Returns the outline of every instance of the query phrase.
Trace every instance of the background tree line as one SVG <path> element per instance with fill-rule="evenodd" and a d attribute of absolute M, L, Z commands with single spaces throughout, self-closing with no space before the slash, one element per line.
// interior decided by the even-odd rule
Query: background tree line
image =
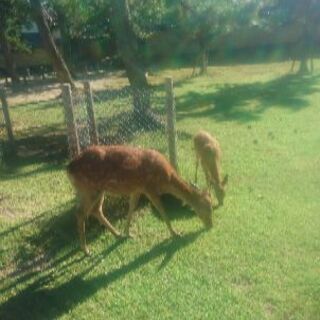
<path fill-rule="evenodd" d="M 320 4 L 318 0 L 194 0 L 41 0 L 0 0 L 0 44 L 7 74 L 11 77 L 13 85 L 20 81 L 16 71 L 13 52 L 29 50 L 21 34 L 22 26 L 35 22 L 40 33 L 43 46 L 49 57 L 58 81 L 68 82 L 74 87 L 74 77 L 77 73 L 78 49 L 85 45 L 90 39 L 103 43 L 101 56 L 118 62 L 125 70 L 133 92 L 134 109 L 146 112 L 150 104 L 148 85 L 147 72 L 152 65 L 169 62 L 179 57 L 193 64 L 195 73 L 206 74 L 210 52 L 211 64 L 232 50 L 274 46 L 281 46 L 285 48 L 292 59 L 301 61 L 300 72 L 309 72 L 308 60 L 315 54 L 320 37 Z M 55 29 L 59 29 L 62 39 L 58 47 L 51 33 Z"/>

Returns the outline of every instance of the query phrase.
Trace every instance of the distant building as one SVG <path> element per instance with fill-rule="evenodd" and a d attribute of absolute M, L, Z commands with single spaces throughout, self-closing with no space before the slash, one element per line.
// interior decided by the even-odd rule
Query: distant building
<path fill-rule="evenodd" d="M 43 47 L 42 42 L 41 36 L 37 26 L 35 22 L 22 26 L 21 35 L 23 40 L 26 44 L 28 51 L 24 52 L 18 51 L 14 52 L 14 60 L 20 74 L 25 74 L 25 69 L 31 69 L 32 72 L 43 73 L 44 67 L 47 69 L 51 69 L 51 62 L 47 53 Z M 0 68 L 4 71 L 2 72 L 5 76 L 5 71 L 6 69 L 2 52 L 0 45 Z M 61 37 L 60 32 L 56 30 L 52 32 L 54 40 L 59 44 Z M 40 67 L 41 71 L 38 71 Z"/>

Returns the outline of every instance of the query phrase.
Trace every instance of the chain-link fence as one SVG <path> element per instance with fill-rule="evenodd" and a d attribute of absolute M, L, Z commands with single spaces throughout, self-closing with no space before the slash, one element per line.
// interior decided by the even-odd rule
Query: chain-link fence
<path fill-rule="evenodd" d="M 177 168 L 175 117 L 175 110 L 173 92 L 172 79 L 168 78 L 165 85 L 153 87 L 146 92 L 139 91 L 139 96 L 129 87 L 113 89 L 111 88 L 93 92 L 89 82 L 84 82 L 84 89 L 71 90 L 70 85 L 64 85 L 62 89 L 68 137 L 70 156 L 75 156 L 83 149 L 92 144 L 103 144 L 108 145 L 123 144 L 155 149 L 167 156 L 172 164 Z M 107 197 L 107 210 L 121 216 L 127 213 L 128 203 L 124 197 Z"/>
<path fill-rule="evenodd" d="M 164 85 L 152 88 L 146 92 L 139 91 L 139 99 L 136 99 L 135 94 L 130 87 L 126 87 L 119 89 L 108 89 L 92 92 L 89 82 L 84 83 L 84 84 L 84 90 L 71 90 L 67 84 L 63 88 L 63 93 L 66 118 L 71 156 L 73 156 L 89 145 L 98 143 L 103 144 L 123 144 L 139 146 L 145 148 L 153 148 L 167 155 L 170 159 L 174 166 L 176 166 L 176 158 L 175 149 L 176 135 L 174 125 L 175 121 L 174 104 L 172 85 L 167 86 L 167 91 Z M 146 100 L 147 106 L 141 107 Z M 137 100 L 141 104 L 134 105 Z M 173 84 L 170 78 L 167 82 Z"/>
<path fill-rule="evenodd" d="M 70 86 L 66 85 L 62 86 L 62 99 L 55 100 L 54 105 L 64 105 L 65 117 L 65 124 L 60 124 L 67 129 L 67 136 L 72 156 L 79 153 L 84 148 L 92 144 L 126 144 L 155 149 L 169 157 L 173 165 L 176 166 L 176 141 L 174 104 L 172 84 L 172 79 L 167 79 L 167 87 L 163 84 L 152 87 L 144 92 L 139 90 L 139 96 L 128 86 L 117 88 L 110 87 L 98 90 L 92 91 L 89 82 L 84 82 L 84 88 L 78 88 L 71 91 Z M 46 136 L 51 132 L 46 132 L 44 126 L 52 122 L 57 126 L 56 119 L 50 120 L 46 117 L 41 117 L 42 111 L 49 112 L 50 105 L 36 105 L 33 107 L 21 108 L 22 113 L 14 111 L 15 129 L 20 132 L 17 144 L 18 152 L 27 143 L 26 147 L 29 148 L 31 142 L 36 142 L 40 139 L 44 140 L 44 135 L 39 133 L 43 129 Z M 1 155 L 5 146 L 14 145 L 14 141 L 9 114 L 9 109 L 5 97 L 5 92 L 1 89 L 0 131 Z M 44 145 L 51 145 L 50 141 L 44 141 Z M 55 113 L 51 113 L 50 118 L 55 118 Z M 20 134 L 23 126 L 25 133 Z M 32 141 L 30 135 L 36 135 Z M 24 117 L 29 121 L 23 121 Z"/>

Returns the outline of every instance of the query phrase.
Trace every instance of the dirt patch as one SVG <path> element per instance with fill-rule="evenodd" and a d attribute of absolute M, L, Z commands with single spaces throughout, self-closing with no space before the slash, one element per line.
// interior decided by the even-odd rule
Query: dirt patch
<path fill-rule="evenodd" d="M 45 81 L 41 82 L 30 83 L 20 85 L 19 89 L 15 91 L 8 90 L 7 95 L 8 102 L 9 106 L 13 107 L 19 105 L 24 105 L 34 103 L 44 102 L 57 99 L 61 96 L 61 91 L 60 84 L 51 80 L 45 84 Z M 127 79 L 122 72 L 112 72 L 103 76 L 95 78 L 90 79 L 91 84 L 93 91 L 99 91 L 104 90 L 108 88 L 117 88 L 126 86 L 129 84 Z M 80 80 L 75 82 L 77 88 L 82 89 L 83 87 L 82 80 Z"/>
<path fill-rule="evenodd" d="M 57 99 L 61 96 L 60 84 L 55 82 L 52 78 L 47 80 L 36 81 L 25 84 L 21 84 L 19 88 L 16 91 L 8 90 L 7 97 L 9 106 L 13 107 L 19 105 L 24 105 L 34 103 L 44 102 Z M 82 79 L 75 81 L 76 87 L 82 89 L 84 80 L 90 80 L 93 92 L 97 92 L 109 89 L 120 89 L 129 85 L 128 79 L 123 71 L 114 71 L 98 74 L 94 74 L 87 76 Z M 152 85 L 164 84 L 166 74 L 151 73 L 148 77 L 149 83 Z M 179 81 L 188 77 L 189 69 L 186 69 L 185 72 L 180 72 L 181 74 L 174 81 Z"/>
<path fill-rule="evenodd" d="M 10 278 L 20 276 L 23 274 L 38 272 L 43 271 L 49 268 L 50 266 L 50 260 L 49 256 L 44 253 L 42 253 L 37 256 L 31 259 L 18 264 L 11 263 L 11 264 L 2 269 L 0 269 L 0 280 L 6 278 Z"/>
<path fill-rule="evenodd" d="M 58 98 L 61 93 L 61 91 L 58 84 L 53 84 L 51 85 L 31 86 L 29 87 L 26 85 L 25 89 L 21 89 L 21 91 L 8 93 L 7 96 L 9 106 L 23 105 L 33 103 L 48 101 Z"/>

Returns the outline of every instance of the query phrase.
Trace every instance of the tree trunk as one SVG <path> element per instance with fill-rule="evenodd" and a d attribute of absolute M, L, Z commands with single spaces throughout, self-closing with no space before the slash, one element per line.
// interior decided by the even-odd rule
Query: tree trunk
<path fill-rule="evenodd" d="M 300 65 L 299 74 L 305 74 L 309 73 L 308 62 L 309 57 L 310 55 L 309 44 L 308 40 L 305 36 L 301 42 L 300 57 Z"/>
<path fill-rule="evenodd" d="M 57 47 L 53 38 L 46 18 L 44 14 L 43 9 L 41 5 L 40 0 L 30 0 L 32 7 L 35 20 L 42 38 L 44 46 L 51 60 L 54 69 L 57 75 L 57 80 L 63 83 L 69 83 L 75 89 L 75 85 L 72 78 L 67 66 L 64 60 Z"/>
<path fill-rule="evenodd" d="M 305 56 L 301 58 L 299 73 L 301 74 L 305 74 L 309 73 L 309 70 L 307 62 L 308 60 L 307 56 Z"/>
<path fill-rule="evenodd" d="M 139 57 L 138 46 L 138 40 L 132 28 L 129 8 L 127 0 L 118 0 L 113 2 L 112 11 L 112 25 L 114 30 L 118 52 L 122 59 L 132 91 L 133 98 L 134 112 L 136 114 L 140 117 L 146 115 L 150 109 L 150 90 L 146 75 L 146 71 L 141 62 L 141 58 Z"/>
<path fill-rule="evenodd" d="M 0 45 L 1 45 L 4 57 L 5 65 L 7 74 L 8 74 L 11 79 L 13 85 L 17 85 L 20 81 L 19 77 L 16 71 L 16 67 L 12 52 L 11 47 L 7 39 L 5 32 L 2 30 L 0 30 Z"/>
<path fill-rule="evenodd" d="M 312 74 L 314 71 L 314 63 L 313 56 L 311 56 L 310 59 L 310 70 Z"/>
<path fill-rule="evenodd" d="M 59 28 L 61 35 L 61 52 L 64 59 L 68 67 L 72 77 L 76 77 L 75 76 L 74 60 L 72 59 L 71 40 L 69 29 L 67 25 L 66 24 L 66 20 L 67 18 L 63 11 L 60 7 L 56 7 L 55 9 L 57 16 L 57 20 Z"/>
<path fill-rule="evenodd" d="M 208 64 L 208 54 L 206 49 L 202 49 L 201 52 L 200 70 L 199 74 L 202 75 L 207 74 Z"/>

